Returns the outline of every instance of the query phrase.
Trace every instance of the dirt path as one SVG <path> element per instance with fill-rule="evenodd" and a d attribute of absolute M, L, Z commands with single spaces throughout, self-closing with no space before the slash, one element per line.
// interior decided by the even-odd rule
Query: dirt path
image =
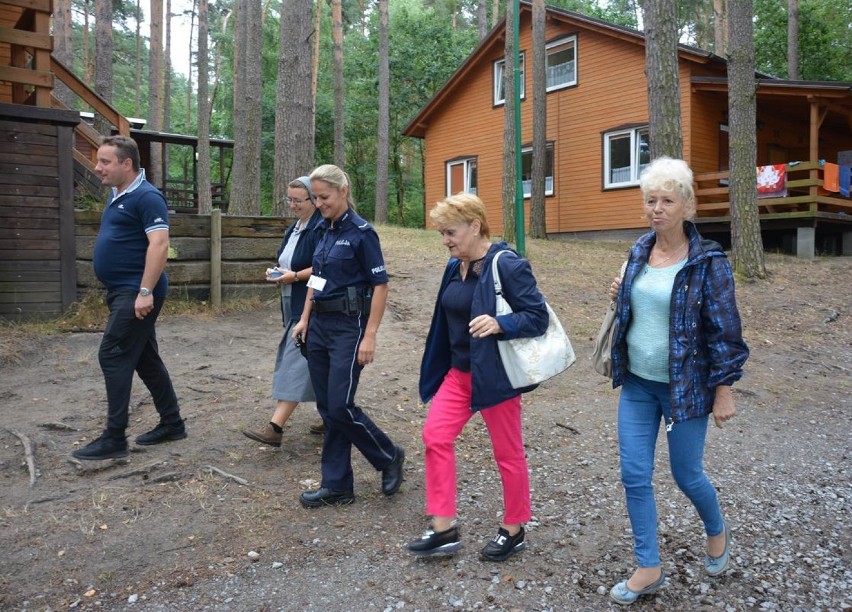
<path fill-rule="evenodd" d="M 477 551 L 493 534 L 500 517 L 499 481 L 481 419 L 473 419 L 458 444 L 460 515 L 464 548 L 453 560 L 426 561 L 410 559 L 401 546 L 423 529 L 423 463 L 420 430 L 425 413 L 416 396 L 419 360 L 445 256 L 434 233 L 384 228 L 381 233 L 392 277 L 390 308 L 380 331 L 377 359 L 363 374 L 358 400 L 409 451 L 405 483 L 399 495 L 387 500 L 380 492 L 379 477 L 360 456 L 355 461 L 357 503 L 342 509 L 305 510 L 298 505 L 297 494 L 318 479 L 320 439 L 306 431 L 316 417 L 311 404 L 297 410 L 280 451 L 252 443 L 239 433 L 241 427 L 264 423 L 270 414 L 269 385 L 281 325 L 276 305 L 230 315 L 164 316 L 159 326 L 161 350 L 174 378 L 191 437 L 185 441 L 133 450 L 128 460 L 95 467 L 68 462 L 73 446 L 99 432 L 107 408 L 97 360 L 98 332 L 32 337 L 16 362 L 3 365 L 0 387 L 0 485 L 2 489 L 0 605 L 3 609 L 271 610 L 454 609 L 556 610 L 610 608 L 605 592 L 632 568 L 631 540 L 618 475 L 614 404 L 617 396 L 587 360 L 602 311 L 608 276 L 617 270 L 627 244 L 534 242 L 528 247 L 539 282 L 567 328 L 580 359 L 572 369 L 525 398 L 525 433 L 532 479 L 534 519 L 529 526 L 529 550 L 504 564 L 483 564 Z M 852 350 L 850 258 L 835 258 L 806 262 L 772 255 L 768 283 L 739 285 L 738 294 L 752 356 L 735 394 L 741 414 L 724 430 L 710 429 L 706 463 L 734 532 L 735 568 L 719 580 L 704 579 L 701 530 L 693 511 L 668 474 L 665 443 L 660 444 L 656 479 L 664 566 L 670 578 L 659 595 L 636 604 L 638 609 L 771 609 L 835 610 L 852 608 L 850 435 Z M 157 419 L 143 386 L 137 380 L 132 401 L 131 437 L 152 428 Z M 33 444 L 37 478 L 32 488 L 20 440 L 15 431 Z"/>

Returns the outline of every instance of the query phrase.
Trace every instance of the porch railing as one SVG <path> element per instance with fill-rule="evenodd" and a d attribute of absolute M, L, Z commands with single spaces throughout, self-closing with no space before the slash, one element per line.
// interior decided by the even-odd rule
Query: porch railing
<path fill-rule="evenodd" d="M 787 179 L 786 180 L 787 196 L 756 199 L 756 203 L 761 219 L 808 217 L 848 218 L 852 213 L 852 199 L 844 197 L 824 189 L 823 167 L 816 161 L 786 164 Z M 719 218 L 729 218 L 730 212 L 729 171 L 721 171 L 709 173 L 696 173 L 694 177 L 696 186 L 697 214 L 698 219 Z"/>

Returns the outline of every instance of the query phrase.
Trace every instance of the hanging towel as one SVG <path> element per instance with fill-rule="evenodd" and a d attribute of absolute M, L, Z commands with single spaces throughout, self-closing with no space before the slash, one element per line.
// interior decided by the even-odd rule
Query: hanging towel
<path fill-rule="evenodd" d="M 823 189 L 829 192 L 833 192 L 835 193 L 839 191 L 839 166 L 836 164 L 826 162 L 824 166 Z"/>
<path fill-rule="evenodd" d="M 839 191 L 842 196 L 846 197 L 850 197 L 850 179 L 852 179 L 852 166 L 839 166 Z"/>
<path fill-rule="evenodd" d="M 761 166 L 757 167 L 757 198 L 763 198 L 786 197 L 788 193 L 786 187 L 786 164 L 781 164 Z"/>

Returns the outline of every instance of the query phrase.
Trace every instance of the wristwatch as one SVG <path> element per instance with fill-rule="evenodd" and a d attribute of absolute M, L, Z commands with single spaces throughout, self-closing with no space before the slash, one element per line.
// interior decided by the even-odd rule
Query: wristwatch
<path fill-rule="evenodd" d="M 139 295 L 146 297 L 150 295 L 151 295 L 151 291 L 149 289 L 142 287 L 139 291 Z"/>

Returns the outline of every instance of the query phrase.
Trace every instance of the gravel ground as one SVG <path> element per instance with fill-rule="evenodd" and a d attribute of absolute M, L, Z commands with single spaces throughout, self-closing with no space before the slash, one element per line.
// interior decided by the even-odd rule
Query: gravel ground
<path fill-rule="evenodd" d="M 578 355 L 578 364 L 525 398 L 524 424 L 533 492 L 534 519 L 528 524 L 527 551 L 501 564 L 481 562 L 478 550 L 495 534 L 501 515 L 500 485 L 483 422 L 474 417 L 459 440 L 459 506 L 463 548 L 451 559 L 414 559 L 402 547 L 425 528 L 421 429 L 425 411 L 415 397 L 419 360 L 444 257 L 435 235 L 386 229 L 382 235 L 392 275 L 390 309 L 380 332 L 377 362 L 364 371 L 358 400 L 407 452 L 406 483 L 393 499 L 380 495 L 379 477 L 359 455 L 355 460 L 357 502 L 345 508 L 302 509 L 296 497 L 319 477 L 319 437 L 308 435 L 312 407 L 296 411 L 280 451 L 250 443 L 239 432 L 240 427 L 261 424 L 269 415 L 268 387 L 279 331 L 276 305 L 229 315 L 166 316 L 159 326 L 160 345 L 181 397 L 191 436 L 186 441 L 134 451 L 129 460 L 81 469 L 67 461 L 71 450 L 100 427 L 105 409 L 96 356 L 99 334 L 83 333 L 29 337 L 14 362 L 6 361 L 0 393 L 0 484 L 4 490 L 0 530 L 0 608 L 11 610 L 107 609 L 112 610 L 602 610 L 619 608 L 608 601 L 607 590 L 633 570 L 632 542 L 619 478 L 615 422 L 616 392 L 592 370 L 588 357 L 603 308 L 608 275 L 617 269 L 626 244 L 532 243 L 531 258 L 540 284 L 568 330 Z M 741 414 L 722 430 L 710 427 L 705 464 L 733 530 L 733 565 L 722 577 L 710 580 L 703 573 L 704 538 L 696 513 L 671 479 L 664 437 L 659 440 L 655 481 L 666 586 L 655 596 L 640 599 L 633 609 L 738 610 L 852 610 L 850 434 L 852 338 L 847 312 L 852 299 L 847 257 L 804 262 L 772 254 L 769 281 L 739 286 L 738 295 L 752 357 L 734 395 Z M 155 423 L 149 399 L 137 384 L 130 434 L 137 435 Z M 11 430 L 26 434 L 34 445 L 39 478 L 29 488 L 22 448 Z M 249 481 L 244 485 L 209 470 L 209 465 Z"/>

